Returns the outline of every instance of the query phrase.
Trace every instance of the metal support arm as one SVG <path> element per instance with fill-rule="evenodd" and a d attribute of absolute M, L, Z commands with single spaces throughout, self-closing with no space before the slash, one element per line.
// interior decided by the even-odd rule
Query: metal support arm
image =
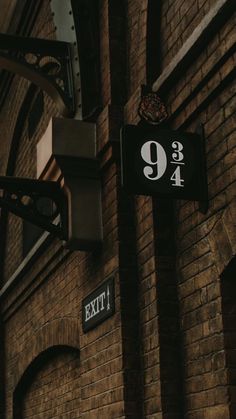
<path fill-rule="evenodd" d="M 62 115 L 67 116 L 73 116 L 75 112 L 75 97 L 73 83 L 72 61 L 71 52 L 71 44 L 69 43 L 51 40 L 21 37 L 3 34 L 0 34 L 0 68 L 4 69 L 19 75 L 29 80 L 47 92 L 50 97 L 55 101 Z"/>
<path fill-rule="evenodd" d="M 72 250 L 79 250 L 90 251 L 101 245 L 103 236 L 102 223 L 101 186 L 99 169 L 100 165 L 96 157 L 95 141 L 96 135 L 95 124 L 64 118 L 52 118 L 44 135 L 37 145 L 37 179 L 20 178 L 0 176 L 0 207 L 5 209 L 49 232 L 61 239 L 66 247 Z"/>
<path fill-rule="evenodd" d="M 66 228 L 65 224 L 67 209 L 66 200 L 65 196 L 58 183 L 51 181 L 43 181 L 24 178 L 6 177 L 0 175 L 0 187 L 4 192 L 0 199 L 0 207 L 4 208 L 18 216 L 42 228 L 56 236 L 62 239 L 66 239 Z M 56 225 L 53 220 L 60 214 L 60 224 Z"/>

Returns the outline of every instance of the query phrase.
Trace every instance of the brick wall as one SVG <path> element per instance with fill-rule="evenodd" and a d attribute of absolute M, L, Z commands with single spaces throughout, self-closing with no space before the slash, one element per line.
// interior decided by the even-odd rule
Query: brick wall
<path fill-rule="evenodd" d="M 215 6 L 216 2 L 211 0 L 191 0 L 187 2 L 182 0 L 177 0 L 173 1 L 164 1 L 162 7 L 162 15 L 161 32 L 162 46 L 161 50 L 162 62 L 162 68 L 164 69 L 178 52 L 197 26 L 199 25 L 206 14 Z"/>
<path fill-rule="evenodd" d="M 178 202 L 176 206 L 177 260 L 179 283 L 179 296 L 182 337 L 182 352 L 184 379 L 185 410 L 190 418 L 220 418 L 233 417 L 228 407 L 228 402 L 231 398 L 229 392 L 222 313 L 221 284 L 220 274 L 231 260 L 234 254 L 230 232 L 224 233 L 224 228 L 221 222 L 217 223 L 222 217 L 229 219 L 224 213 L 227 206 L 234 208 L 234 196 L 233 185 L 235 181 L 234 169 L 232 159 L 234 146 L 230 140 L 234 132 L 235 108 L 235 96 L 234 81 L 226 77 L 235 66 L 234 56 L 230 49 L 234 42 L 233 27 L 236 23 L 234 14 L 211 39 L 210 36 L 207 45 L 199 54 L 183 76 L 176 80 L 175 86 L 168 94 L 168 101 L 173 117 L 173 125 L 176 129 L 183 126 L 185 130 L 194 132 L 200 123 L 204 124 L 208 175 L 209 199 L 209 209 L 206 214 L 200 214 L 197 203 Z M 209 11 L 213 5 L 205 1 L 204 10 Z M 191 92 L 197 92 L 190 101 Z M 231 224 L 230 231 L 235 227 Z M 168 57 L 163 61 L 168 63 Z M 186 105 L 182 106 L 185 98 Z M 214 90 L 221 87 L 218 92 Z M 211 93 L 215 91 L 215 96 Z"/>
<path fill-rule="evenodd" d="M 235 410 L 235 369 L 236 365 L 235 350 L 235 302 L 235 284 L 233 280 L 234 276 L 235 266 L 235 257 L 224 271 L 221 278 L 222 304 L 222 312 L 223 324 L 225 333 L 224 335 L 225 341 L 226 359 L 225 357 L 226 364 L 229 369 L 229 392 L 231 403 L 230 410 L 232 417 Z"/>
<path fill-rule="evenodd" d="M 128 54 L 127 59 L 129 80 L 128 85 L 128 89 L 130 96 L 133 94 L 136 89 L 140 86 L 140 82 L 144 82 L 145 78 L 145 58 L 146 50 L 145 52 L 146 44 L 145 46 L 146 38 L 146 30 L 147 8 L 147 0 L 143 1 L 128 1 L 127 8 L 128 42 L 127 46 Z"/>
<path fill-rule="evenodd" d="M 32 102 L 29 106 L 25 104 L 24 99 L 30 87 L 30 83 L 22 78 L 17 76 L 13 80 L 3 112 L 7 114 L 7 120 L 2 119 L 2 126 L 3 132 L 8 126 L 6 144 L 10 145 L 14 135 L 18 137 L 17 155 L 15 156 L 14 169 L 10 176 L 35 178 L 36 174 L 36 145 L 47 127 L 50 115 L 57 115 L 58 113 L 55 106 L 50 98 L 45 93 L 44 98 L 44 117 L 40 122 L 33 138 L 30 138 L 28 132 L 28 116 L 21 118 L 21 114 L 24 113 L 24 108 L 28 107 L 30 112 L 33 104 L 33 96 Z M 7 239 L 5 261 L 5 268 L 4 281 L 7 281 L 17 268 L 22 260 L 22 223 L 19 218 L 9 213 L 8 230 L 6 234 Z M 32 36 L 52 39 L 55 38 L 55 30 L 52 19 L 49 3 L 44 1 L 40 10 L 40 14 L 33 30 Z M 7 159 L 5 157 L 5 167 Z M 21 123 L 21 128 L 18 127 Z"/>
<path fill-rule="evenodd" d="M 162 50 L 158 51 L 163 72 L 153 85 L 159 87 L 169 111 L 169 126 L 194 133 L 201 122 L 205 130 L 209 193 L 209 211 L 203 215 L 199 210 L 198 203 L 189 201 L 163 202 L 156 198 L 126 195 L 120 185 L 119 129 L 125 123 L 137 124 L 139 120 L 137 109 L 141 94 L 141 85 L 146 79 L 146 59 L 147 1 L 110 2 L 100 1 L 100 27 L 101 109 L 97 119 L 97 147 L 101 168 L 103 223 L 104 240 L 101 250 L 93 252 L 71 252 L 63 248 L 59 240 L 47 238 L 36 262 L 26 265 L 13 282 L 12 275 L 22 260 L 21 239 L 21 222 L 9 217 L 5 277 L 5 288 L 11 276 L 13 283 L 1 296 L 1 313 L 4 324 L 5 344 L 5 364 L 6 418 L 11 418 L 13 405 L 15 418 L 27 418 L 37 410 L 39 417 L 63 417 L 90 419 L 96 418 L 163 419 L 225 419 L 234 418 L 228 402 L 234 403 L 234 348 L 226 345 L 229 331 L 234 336 L 229 324 L 229 311 L 234 310 L 228 289 L 221 281 L 227 277 L 228 266 L 236 253 L 236 238 L 233 223 L 235 216 L 235 91 L 233 73 L 235 66 L 234 34 L 235 14 L 229 17 L 187 64 L 177 73 L 173 65 L 174 82 L 165 89 L 160 82 L 166 69 L 174 63 L 194 30 L 216 3 L 209 0 L 190 2 L 177 1 L 163 1 L 161 32 Z M 105 322 L 87 333 L 82 332 L 82 300 L 111 275 L 115 278 L 115 314 Z M 35 176 L 35 146 L 47 125 L 49 117 L 58 114 L 50 99 L 45 98 L 45 114 L 33 138 L 29 140 L 25 126 L 17 155 L 15 175 Z M 2 117 L 3 132 L 8 132 L 10 141 L 18 112 L 28 86 L 27 82 L 15 78 L 3 112 L 12 122 L 7 131 Z M 53 38 L 54 29 L 46 0 L 33 32 L 37 36 Z M 12 97 L 17 87 L 17 93 L 15 102 Z M 60 353 L 54 354 L 54 348 L 60 348 Z"/>
<path fill-rule="evenodd" d="M 14 287 L 14 292 L 5 294 L 2 311 L 5 325 L 6 359 L 6 374 L 5 378 L 6 394 L 6 417 L 17 416 L 20 408 L 22 417 L 27 417 L 36 410 L 42 416 L 48 414 L 66 415 L 67 409 L 75 409 L 75 417 L 91 418 L 122 417 L 129 407 L 125 407 L 124 392 L 122 333 L 127 337 L 127 331 L 121 331 L 120 318 L 120 296 L 118 266 L 119 254 L 117 210 L 118 203 L 117 188 L 117 165 L 115 156 L 117 146 L 112 143 L 119 137 L 120 117 L 120 110 L 106 105 L 111 101 L 109 90 L 110 78 L 109 48 L 108 33 L 104 31 L 101 37 L 102 53 L 101 60 L 104 95 L 103 102 L 104 108 L 97 121 L 98 148 L 101 161 L 102 195 L 104 238 L 103 249 L 96 253 L 69 252 L 63 249 L 59 241 L 55 240 L 47 246 L 46 250 Z M 116 291 L 116 314 L 99 327 L 83 335 L 81 322 L 82 314 L 82 300 L 111 274 L 115 275 Z M 75 361 L 67 361 L 67 355 L 61 354 L 53 369 L 53 363 L 46 364 L 37 374 L 23 396 L 23 408 L 16 400 L 14 414 L 12 410 L 14 389 L 20 388 L 22 376 L 40 354 L 48 348 L 60 345 L 78 346 L 78 335 L 80 339 L 79 347 L 80 351 L 78 371 L 81 390 L 79 394 L 73 390 L 77 385 L 74 371 L 70 374 L 68 366 Z M 35 176 L 35 146 L 47 124 L 49 116 L 56 115 L 50 100 L 46 99 L 45 115 L 33 139 L 29 140 L 25 131 L 22 136 L 16 166 L 16 175 Z M 16 229 L 8 231 L 8 251 L 6 261 L 5 284 L 21 260 L 21 242 L 12 238 L 14 230 L 16 239 Z M 50 13 L 45 20 L 45 15 L 48 5 L 44 2 L 46 9 L 42 9 L 37 26 L 36 35 L 47 36 L 51 34 L 48 28 Z M 71 332 L 70 322 L 76 319 L 80 319 L 79 329 L 71 336 L 68 344 L 67 339 Z M 108 26 L 108 4 L 104 2 L 101 15 L 101 22 Z M 48 396 L 48 403 L 43 395 L 38 401 L 38 395 L 44 391 L 47 385 L 53 399 Z M 56 376 L 64 374 L 67 369 L 69 374 L 61 380 L 60 388 L 56 383 Z M 127 403 L 132 403 L 136 394 L 126 392 Z M 57 322 L 68 318 L 68 322 L 57 327 Z M 19 251 L 19 258 L 12 261 L 12 256 Z M 64 397 L 59 407 L 59 401 L 60 395 Z M 50 380 L 45 384 L 45 376 Z M 126 376 L 130 383 L 129 372 Z M 43 414 L 48 405 L 48 412 Z M 52 325 L 48 330 L 47 325 Z M 127 365 L 127 370 L 132 368 Z"/>
<path fill-rule="evenodd" d="M 59 241 L 54 241 L 31 268 L 14 289 L 14 293 L 9 293 L 5 296 L 3 310 L 5 322 L 6 354 L 6 417 L 13 415 L 12 408 L 13 390 L 23 375 L 41 352 L 55 345 L 78 346 L 78 336 L 81 337 L 79 346 L 80 352 L 79 360 L 70 360 L 67 355 L 63 355 L 43 367 L 36 376 L 31 378 L 30 385 L 24 397 L 20 388 L 23 400 L 22 417 L 27 417 L 36 410 L 40 417 L 66 415 L 67 409 L 73 410 L 76 418 L 80 415 L 85 418 L 123 417 L 124 408 L 123 391 L 123 354 L 121 342 L 119 303 L 119 288 L 116 284 L 116 314 L 103 325 L 86 335 L 81 331 L 82 300 L 107 277 L 117 271 L 118 266 L 117 217 L 117 199 L 116 186 L 117 182 L 116 165 L 112 156 L 112 148 L 108 142 L 118 123 L 116 112 L 111 119 L 107 113 L 111 111 L 105 107 L 110 100 L 109 95 L 110 74 L 107 59 L 108 32 L 104 32 L 101 36 L 102 54 L 101 59 L 103 71 L 102 76 L 104 92 L 104 112 L 100 116 L 98 122 L 98 140 L 102 163 L 106 166 L 102 169 L 104 243 L 102 252 L 95 254 L 76 252 L 72 255 L 61 247 Z M 45 115 L 34 137 L 30 140 L 25 129 L 21 137 L 15 173 L 22 176 L 35 176 L 35 147 L 47 125 L 49 117 L 56 113 L 51 101 L 46 97 L 45 104 Z M 17 226 L 12 224 L 13 218 L 9 218 L 8 240 L 5 276 L 5 283 L 22 261 L 20 232 L 21 221 L 17 221 Z M 44 3 L 34 31 L 37 36 L 48 37 L 53 36 L 52 29 L 51 16 L 48 10 L 48 1 Z M 75 333 L 70 330 L 70 323 L 56 327 L 57 321 L 62 318 L 80 319 L 80 328 Z M 104 15 L 101 19 L 107 26 L 108 12 L 105 2 L 102 9 Z M 77 382 L 75 378 L 77 370 L 82 393 L 78 395 Z M 16 403 L 14 414 L 17 418 L 19 404 Z M 41 396 L 47 386 L 50 395 Z M 22 95 L 25 90 L 25 85 L 17 94 Z M 48 413 L 44 412 L 46 400 L 48 404 Z M 117 273 L 115 278 L 117 285 L 119 277 Z M 53 325 L 48 331 L 47 325 Z M 103 151 L 104 144 L 108 151 Z M 52 395 L 56 392 L 58 399 Z M 8 101 L 12 100 L 10 95 Z"/>
<path fill-rule="evenodd" d="M 177 273 L 172 272 L 173 284 L 179 278 L 178 295 L 172 293 L 167 312 L 171 305 L 176 304 L 176 314 L 180 309 L 181 339 L 178 343 L 182 359 L 182 374 L 184 374 L 184 397 L 181 404 L 187 417 L 196 418 L 208 417 L 221 418 L 230 417 L 228 406 L 227 370 L 225 360 L 220 283 L 219 274 L 230 261 L 234 254 L 232 247 L 232 224 L 225 236 L 220 223 L 217 227 L 217 218 L 228 218 L 223 209 L 234 200 L 234 170 L 231 159 L 234 153 L 231 148 L 236 144 L 232 143 L 235 115 L 235 100 L 234 81 L 228 76 L 235 66 L 235 62 L 233 54 L 235 15 L 233 15 L 214 37 L 209 37 L 207 44 L 193 59 L 186 71 L 180 70 L 171 89 L 165 91 L 172 127 L 194 132 L 200 123 L 204 124 L 206 139 L 210 208 L 205 216 L 198 211 L 198 203 L 180 202 L 176 204 L 175 221 L 177 256 Z M 168 277 L 163 276 L 162 267 L 162 257 L 155 257 L 154 237 L 159 244 L 163 242 L 157 237 L 161 232 L 161 225 L 154 235 L 152 216 L 162 218 L 152 205 L 150 198 L 136 198 L 137 226 L 137 245 L 141 292 L 145 299 L 145 306 L 152 307 L 152 298 L 159 300 L 158 306 L 168 298 Z M 200 21 L 215 5 L 208 2 L 191 5 L 175 1 L 163 3 L 162 12 L 163 16 L 161 34 L 163 40 L 162 47 L 162 59 L 163 77 L 167 65 L 171 64 Z M 165 313 L 162 322 L 160 317 L 154 318 L 159 337 L 153 346 L 156 357 L 155 364 L 155 378 L 150 376 L 149 368 L 144 368 L 144 373 L 150 388 L 154 388 L 156 379 L 155 404 L 154 409 L 149 394 L 144 386 L 144 415 L 150 415 L 160 409 L 164 413 L 166 408 L 164 380 L 168 370 L 161 355 L 166 342 L 161 337 L 161 326 L 165 324 Z M 127 122 L 135 123 L 134 110 L 137 106 L 139 94 L 138 90 L 130 98 L 126 107 Z M 154 280 L 154 287 L 157 291 L 157 296 L 145 298 L 146 269 L 147 263 Z M 142 333 L 150 333 L 149 324 L 150 319 L 142 316 L 143 299 L 140 301 L 141 315 L 140 320 Z M 142 345 L 144 360 L 152 359 L 151 352 L 145 344 L 146 337 Z M 166 361 L 169 365 L 175 356 L 165 351 Z M 178 370 L 171 369 L 172 378 L 178 380 Z M 180 407 L 174 408 L 178 418 L 183 416 Z M 163 277 L 164 283 L 162 294 L 159 288 Z M 174 397 L 167 393 L 167 401 Z M 173 405 L 167 408 L 170 415 Z M 181 385 L 175 394 L 181 393 Z M 161 309 L 154 304 L 155 310 Z M 213 234 L 216 225 L 218 230 Z M 211 93 L 215 90 L 215 98 Z M 169 21 L 167 25 L 167 13 Z"/>

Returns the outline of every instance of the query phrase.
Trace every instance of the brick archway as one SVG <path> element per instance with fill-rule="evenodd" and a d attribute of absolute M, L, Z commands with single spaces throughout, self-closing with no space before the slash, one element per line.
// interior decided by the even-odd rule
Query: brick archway
<path fill-rule="evenodd" d="M 79 342 L 80 328 L 79 321 L 75 318 L 60 318 L 49 322 L 42 326 L 30 340 L 26 344 L 16 362 L 14 369 L 14 388 L 16 389 L 25 372 L 34 361 L 40 357 L 40 354 L 46 353 L 51 348 L 72 348 L 79 351 Z"/>
<path fill-rule="evenodd" d="M 27 342 L 20 355 L 15 365 L 14 372 L 13 412 L 13 419 L 20 419 L 22 416 L 22 401 L 27 390 L 29 388 L 38 372 L 46 365 L 56 358 L 65 356 L 69 354 L 79 356 L 79 333 L 80 335 L 79 321 L 74 318 L 62 318 L 60 319 L 56 319 L 42 326 L 31 339 Z"/>

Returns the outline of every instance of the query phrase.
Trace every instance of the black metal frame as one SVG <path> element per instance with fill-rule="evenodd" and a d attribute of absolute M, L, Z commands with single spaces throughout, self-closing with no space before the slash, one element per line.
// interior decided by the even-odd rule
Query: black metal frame
<path fill-rule="evenodd" d="M 18 216 L 40 227 L 58 237 L 61 239 L 66 239 L 66 228 L 67 200 L 59 184 L 52 181 L 45 181 L 22 178 L 0 176 L 0 189 L 4 190 L 3 194 L 0 198 L 0 207 L 4 208 Z M 39 204 L 41 199 L 47 199 L 51 201 L 54 208 L 52 212 L 47 214 L 40 211 Z M 60 223 L 55 225 L 55 220 L 59 214 L 60 216 Z"/>
<path fill-rule="evenodd" d="M 3 34 L 0 34 L 0 68 L 7 70 L 22 76 L 42 88 L 56 103 L 62 115 L 67 116 L 73 116 L 75 112 L 75 96 L 73 84 L 72 58 L 71 53 L 71 47 L 70 43 L 58 41 L 33 38 L 27 38 Z M 53 63 L 49 72 L 45 67 L 46 63 Z"/>

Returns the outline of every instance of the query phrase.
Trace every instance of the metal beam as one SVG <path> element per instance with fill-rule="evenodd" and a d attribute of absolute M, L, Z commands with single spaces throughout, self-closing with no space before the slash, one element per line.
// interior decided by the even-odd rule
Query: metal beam
<path fill-rule="evenodd" d="M 0 199 L 0 207 L 4 208 L 18 216 L 40 227 L 58 237 L 62 239 L 66 239 L 66 230 L 65 226 L 66 222 L 66 198 L 58 183 L 49 181 L 43 181 L 24 178 L 6 177 L 0 175 L 0 187 L 4 192 Z M 47 200 L 48 204 L 50 203 L 50 211 L 43 208 L 41 202 Z M 57 225 L 53 222 L 58 215 L 60 215 L 61 221 L 61 225 Z"/>
<path fill-rule="evenodd" d="M 3 34 L 0 34 L 0 67 L 4 69 L 19 75 L 31 81 L 42 89 L 54 100 L 58 107 L 61 114 L 65 116 L 73 116 L 75 112 L 75 102 L 73 82 L 73 76 L 71 50 L 71 44 L 64 42 L 33 38 L 27 38 Z M 49 63 L 50 66 L 44 65 Z"/>
<path fill-rule="evenodd" d="M 78 22 L 74 20 L 73 8 L 72 10 L 71 0 L 50 0 L 50 6 L 52 11 L 52 15 L 55 26 L 56 39 L 59 41 L 64 41 L 70 43 L 72 47 L 72 63 L 74 79 L 74 83 L 76 104 L 75 118 L 82 120 L 82 106 L 81 85 L 80 72 L 79 47 L 77 39 L 76 32 L 75 28 Z"/>

